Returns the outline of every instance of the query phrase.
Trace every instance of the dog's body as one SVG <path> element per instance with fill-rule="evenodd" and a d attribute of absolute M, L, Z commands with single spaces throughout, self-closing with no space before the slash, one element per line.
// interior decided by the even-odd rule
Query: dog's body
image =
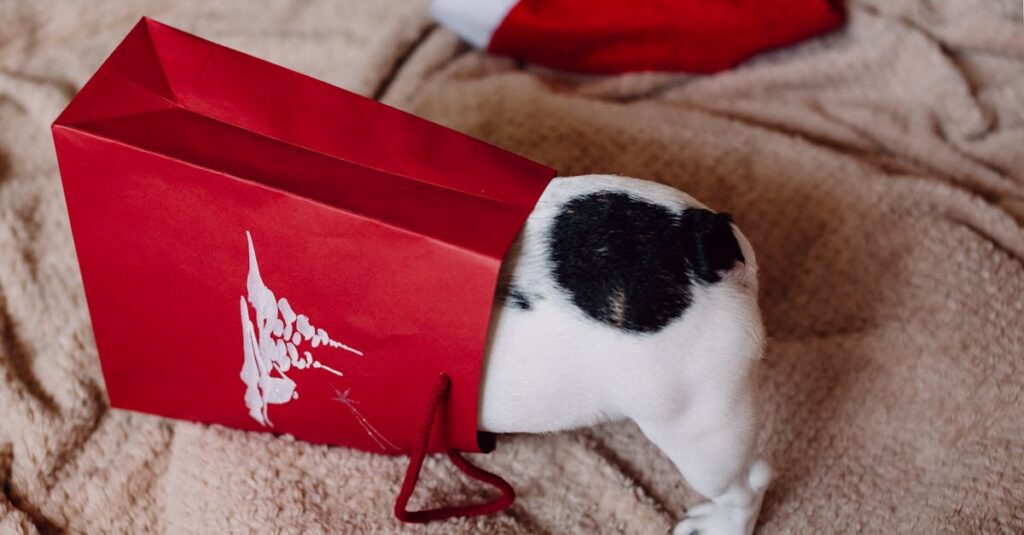
<path fill-rule="evenodd" d="M 612 176 L 592 175 L 554 180 L 545 191 L 504 263 L 483 377 L 479 423 L 481 429 L 494 432 L 545 432 L 576 428 L 610 420 L 629 418 L 673 461 L 690 485 L 711 500 L 691 509 L 674 532 L 684 534 L 751 533 L 769 476 L 767 465 L 753 458 L 757 421 L 755 372 L 763 351 L 763 329 L 757 301 L 756 261 L 750 245 L 724 214 L 714 214 L 686 194 L 661 184 Z"/>

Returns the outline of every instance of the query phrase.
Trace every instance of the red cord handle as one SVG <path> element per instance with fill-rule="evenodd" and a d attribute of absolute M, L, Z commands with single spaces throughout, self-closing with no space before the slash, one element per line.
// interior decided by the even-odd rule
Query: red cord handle
<path fill-rule="evenodd" d="M 396 516 L 401 522 L 422 523 L 455 517 L 463 517 L 492 514 L 508 508 L 515 501 L 515 493 L 510 484 L 500 477 L 471 463 L 454 449 L 448 449 L 447 455 L 451 462 L 461 471 L 469 477 L 488 484 L 500 490 L 501 496 L 490 502 L 461 506 L 448 506 L 429 510 L 411 511 L 407 509 L 408 502 L 415 488 L 426 453 L 436 416 L 446 401 L 451 387 L 451 379 L 445 374 L 441 374 L 440 379 L 430 398 L 418 438 L 410 457 L 410 462 L 399 494 L 396 500 L 394 510 Z"/>

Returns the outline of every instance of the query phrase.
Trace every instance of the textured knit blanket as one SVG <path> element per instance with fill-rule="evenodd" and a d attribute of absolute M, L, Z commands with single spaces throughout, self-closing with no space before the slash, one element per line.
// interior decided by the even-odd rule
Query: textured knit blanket
<path fill-rule="evenodd" d="M 422 1 L 279 0 L 264 3 L 181 0 L 59 2 L 4 0 L 0 13 L 0 533 L 317 533 L 401 531 L 390 510 L 407 460 L 108 409 L 90 326 L 48 125 L 142 14 L 413 112 L 560 169 L 561 174 L 614 173 L 669 183 L 734 216 L 757 250 L 769 344 L 763 382 L 763 452 L 777 470 L 759 521 L 760 533 L 1021 533 L 1024 529 L 1024 25 L 1019 0 L 854 0 L 844 30 L 799 46 L 764 54 L 730 72 L 709 76 L 642 74 L 613 77 L 572 77 L 476 53 L 430 21 Z M 697 500 L 667 459 L 629 422 L 552 435 L 499 437 L 498 449 L 475 460 L 510 479 L 520 496 L 506 514 L 406 529 L 418 532 L 663 533 Z M 425 466 L 412 507 L 485 498 L 490 492 L 464 479 L 439 458 Z"/>

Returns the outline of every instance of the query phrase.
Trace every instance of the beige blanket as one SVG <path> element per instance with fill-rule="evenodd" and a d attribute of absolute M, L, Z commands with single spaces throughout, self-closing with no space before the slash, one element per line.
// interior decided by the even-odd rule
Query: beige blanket
<path fill-rule="evenodd" d="M 0 533 L 252 533 L 394 532 L 404 529 L 389 513 L 406 460 L 108 410 L 47 125 L 142 14 L 382 100 L 559 168 L 562 174 L 614 173 L 667 182 L 734 216 L 758 251 L 770 348 L 765 365 L 762 450 L 777 470 L 759 522 L 761 533 L 1024 533 L 1024 25 L 1019 0 L 854 0 L 848 27 L 834 35 L 760 57 L 731 72 L 706 77 L 656 74 L 598 78 L 568 77 L 471 52 L 447 31 L 430 24 L 423 2 L 364 0 L 280 0 L 262 3 L 183 0 L 50 2 L 39 0 L 0 1 Z M 418 532 L 662 533 L 697 499 L 668 461 L 628 422 L 557 435 L 500 437 L 498 449 L 478 462 L 510 478 L 521 497 L 507 514 L 414 528 Z M 438 460 L 430 460 L 413 506 L 472 499 L 487 494 Z"/>

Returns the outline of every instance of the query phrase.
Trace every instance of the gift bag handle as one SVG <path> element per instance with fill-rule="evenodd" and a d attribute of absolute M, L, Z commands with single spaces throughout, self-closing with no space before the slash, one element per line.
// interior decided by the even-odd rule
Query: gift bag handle
<path fill-rule="evenodd" d="M 438 413 L 445 403 L 451 388 L 451 379 L 443 372 L 431 395 L 420 431 L 415 444 L 401 489 L 395 503 L 394 513 L 401 522 L 422 523 L 455 517 L 463 517 L 492 514 L 504 510 L 514 502 L 515 493 L 510 484 L 500 477 L 471 463 L 454 449 L 448 449 L 447 456 L 458 469 L 471 478 L 488 484 L 500 490 L 501 496 L 490 502 L 460 506 L 449 506 L 412 512 L 407 509 L 408 502 L 415 488 L 426 453 L 434 423 Z"/>

